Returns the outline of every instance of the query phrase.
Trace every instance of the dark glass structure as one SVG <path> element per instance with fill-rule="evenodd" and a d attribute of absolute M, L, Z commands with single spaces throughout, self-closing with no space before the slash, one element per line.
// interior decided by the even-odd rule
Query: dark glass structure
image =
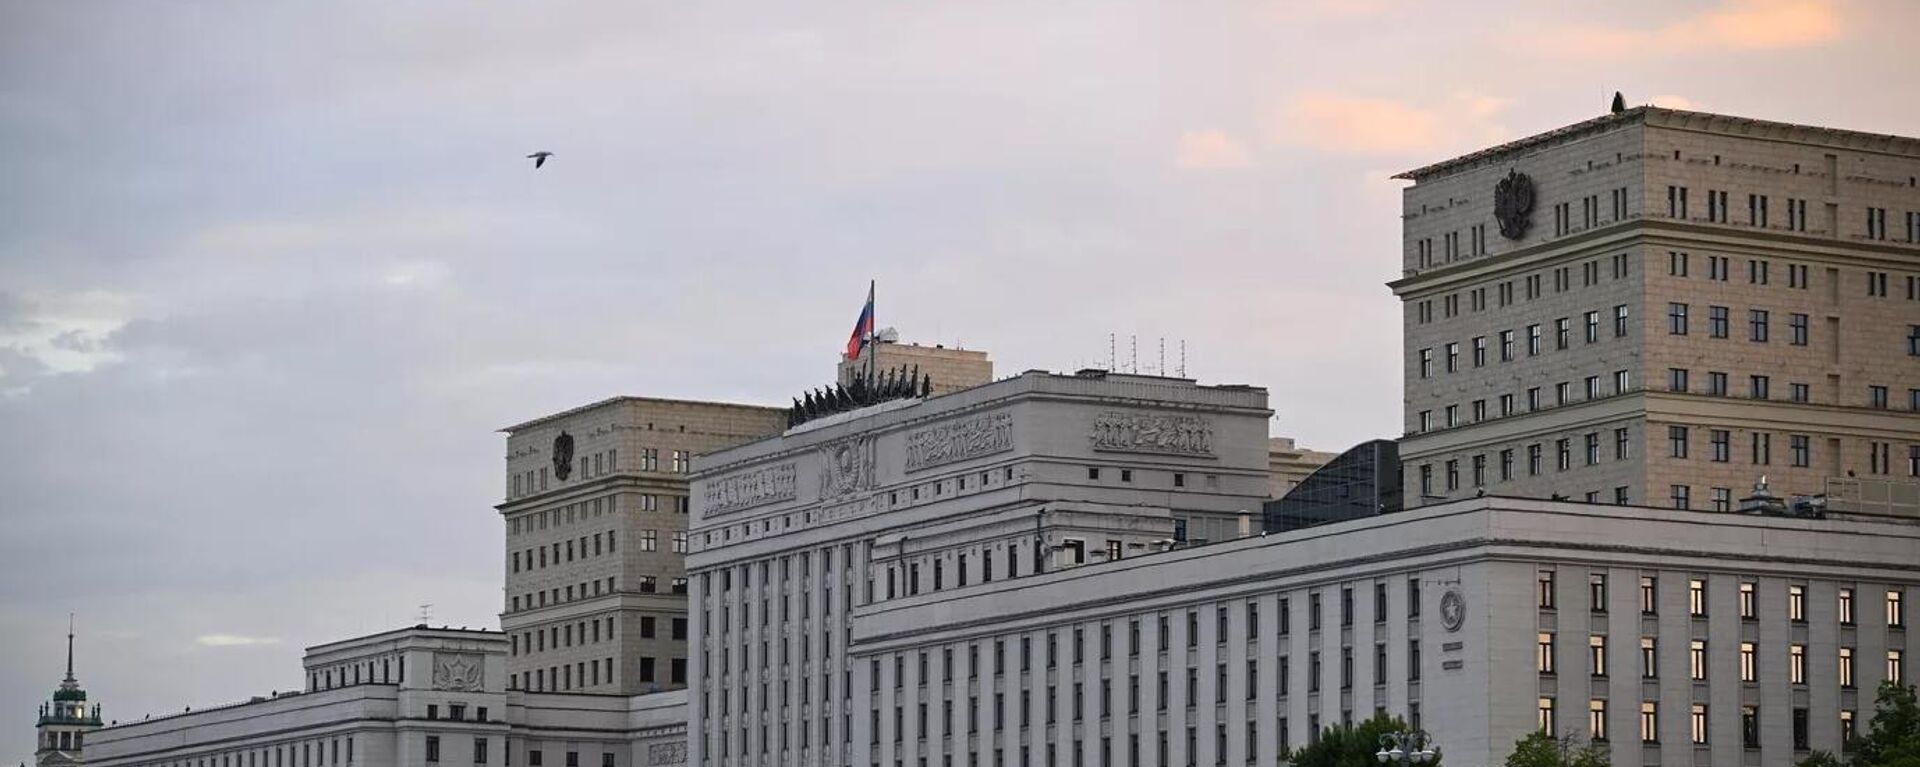
<path fill-rule="evenodd" d="M 1263 522 L 1266 532 L 1281 532 L 1321 524 L 1399 511 L 1402 507 L 1400 467 L 1396 442 L 1392 440 L 1372 440 L 1349 449 L 1308 476 L 1279 499 L 1267 501 L 1263 506 Z"/>

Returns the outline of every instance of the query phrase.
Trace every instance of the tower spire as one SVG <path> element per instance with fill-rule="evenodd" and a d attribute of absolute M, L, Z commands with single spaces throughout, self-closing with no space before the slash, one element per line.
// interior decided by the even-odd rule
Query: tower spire
<path fill-rule="evenodd" d="M 65 680 L 70 682 L 75 681 L 73 670 L 73 641 L 74 637 L 73 626 L 74 615 L 70 612 L 69 617 L 69 630 L 67 636 L 67 654 L 66 675 Z"/>

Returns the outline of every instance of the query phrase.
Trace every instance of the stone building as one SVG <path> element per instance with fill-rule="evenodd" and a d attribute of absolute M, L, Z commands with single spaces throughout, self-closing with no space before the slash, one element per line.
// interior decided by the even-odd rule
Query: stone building
<path fill-rule="evenodd" d="M 910 369 L 917 368 L 923 376 L 930 377 L 933 394 L 944 394 L 988 383 L 993 380 L 993 365 L 985 351 L 950 348 L 943 345 L 923 346 L 917 343 L 901 344 L 896 332 L 889 328 L 878 333 L 877 342 L 867 345 L 857 357 L 841 356 L 838 366 L 838 382 L 847 385 L 873 365 L 876 370 L 885 371 L 905 367 Z"/>
<path fill-rule="evenodd" d="M 1726 511 L 1761 474 L 1782 494 L 1825 497 L 1838 506 L 1920 515 L 1920 186 L 1920 140 L 1641 106 L 1409 171 L 1403 211 L 1404 276 L 1390 285 L 1404 303 L 1405 433 L 1401 446 L 1408 506 L 1485 492 Z"/>
<path fill-rule="evenodd" d="M 1268 499 L 1277 499 L 1284 496 L 1304 479 L 1336 457 L 1336 453 L 1312 450 L 1296 446 L 1294 438 L 1284 437 L 1270 437 L 1268 441 L 1269 459 L 1269 476 Z"/>
<path fill-rule="evenodd" d="M 887 403 L 830 417 L 701 459 L 694 481 L 689 564 L 693 621 L 690 760 L 703 765 L 814 764 L 1147 765 L 1271 764 L 1330 725 L 1389 711 L 1429 731 L 1454 762 L 1495 765 L 1517 739 L 1539 727 L 1603 742 L 1616 764 L 1790 765 L 1814 748 L 1837 749 L 1883 679 L 1899 679 L 1920 645 L 1904 610 L 1920 587 L 1920 523 L 1895 517 L 1802 518 L 1483 497 L 1265 535 L 1206 533 L 1213 545 L 1175 542 L 1175 527 L 1211 525 L 1265 495 L 1265 392 L 1137 376 L 1031 373 L 943 397 Z"/>
<path fill-rule="evenodd" d="M 784 410 L 736 404 L 629 397 L 618 397 L 507 427 L 506 500 L 497 507 L 506 527 L 506 578 L 501 626 L 507 639 L 507 685 L 521 690 L 639 694 L 685 686 L 686 628 L 684 563 L 688 474 L 694 455 L 779 432 L 784 421 Z"/>
<path fill-rule="evenodd" d="M 97 731 L 89 744 L 88 763 L 102 767 L 411 767 L 518 765 L 529 767 L 651 767 L 685 763 L 684 691 L 633 696 L 578 693 L 540 693 L 508 688 L 508 640 L 501 632 L 427 627 L 423 625 L 310 647 L 304 660 L 308 688 L 255 697 L 248 701 L 116 724 Z"/>

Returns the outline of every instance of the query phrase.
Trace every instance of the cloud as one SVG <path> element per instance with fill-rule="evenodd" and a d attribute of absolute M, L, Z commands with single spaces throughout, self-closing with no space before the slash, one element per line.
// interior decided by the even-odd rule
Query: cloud
<path fill-rule="evenodd" d="M 209 634 L 196 637 L 195 644 L 206 647 L 242 647 L 276 645 L 282 641 L 278 638 L 270 637 L 256 637 L 228 634 Z"/>
<path fill-rule="evenodd" d="M 1271 133 L 1276 142 L 1333 152 L 1356 154 L 1398 154 L 1431 153 L 1468 142 L 1499 140 L 1506 131 L 1491 121 L 1503 110 L 1508 100 L 1490 95 L 1463 92 L 1454 94 L 1436 106 L 1318 91 L 1298 95 L 1274 112 Z"/>
<path fill-rule="evenodd" d="M 1226 169 L 1247 167 L 1250 163 L 1249 152 L 1245 146 L 1220 130 L 1186 131 L 1179 138 L 1177 156 L 1177 166 L 1184 169 Z"/>
<path fill-rule="evenodd" d="M 1837 41 L 1845 37 L 1845 24 L 1833 0 L 1723 0 L 1716 6 L 1649 30 L 1600 25 L 1575 26 L 1523 35 L 1537 53 L 1585 58 L 1737 51 L 1761 51 L 1813 47 Z"/>

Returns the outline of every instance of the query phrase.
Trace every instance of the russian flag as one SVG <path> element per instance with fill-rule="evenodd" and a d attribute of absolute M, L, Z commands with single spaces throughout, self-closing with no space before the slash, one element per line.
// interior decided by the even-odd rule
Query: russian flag
<path fill-rule="evenodd" d="M 853 329 L 847 344 L 845 352 L 846 357 L 850 359 L 856 358 L 874 332 L 875 308 L 874 283 L 870 281 L 869 294 Z"/>

